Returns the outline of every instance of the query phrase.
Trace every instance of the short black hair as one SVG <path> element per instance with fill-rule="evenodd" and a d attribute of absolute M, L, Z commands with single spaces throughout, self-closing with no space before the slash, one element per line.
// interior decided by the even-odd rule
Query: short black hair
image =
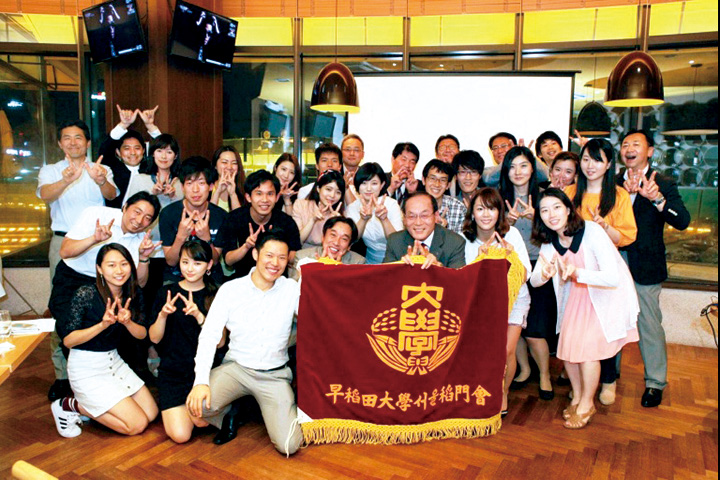
<path fill-rule="evenodd" d="M 557 154 L 552 163 L 550 167 L 552 169 L 558 162 L 563 161 L 570 161 L 574 162 L 575 166 L 576 173 L 580 171 L 580 161 L 579 157 L 576 153 L 568 151 L 562 151 Z"/>
<path fill-rule="evenodd" d="M 118 141 L 118 150 L 126 140 L 131 139 L 136 139 L 145 151 L 145 141 L 140 133 L 135 130 L 129 129 L 122 136 Z"/>
<path fill-rule="evenodd" d="M 407 151 L 415 155 L 418 162 L 420 158 L 420 153 L 418 148 L 414 144 L 410 142 L 397 143 L 392 152 L 392 157 L 394 158 L 398 156 L 404 152 Z"/>
<path fill-rule="evenodd" d="M 378 163 L 370 162 L 371 163 L 366 163 L 360 166 L 357 171 L 354 178 L 354 184 L 356 188 L 359 188 L 361 184 L 372 179 L 373 177 L 377 176 L 382 183 L 384 183 L 383 187 L 379 193 L 380 196 L 387 194 L 388 183 L 388 179 L 386 174 L 383 169 Z"/>
<path fill-rule="evenodd" d="M 315 157 L 316 165 L 323 153 L 335 153 L 338 157 L 342 164 L 342 151 L 338 146 L 333 143 L 323 143 L 316 148 L 314 153 Z"/>
<path fill-rule="evenodd" d="M 462 150 L 455 155 L 452 162 L 452 166 L 456 173 L 458 172 L 461 166 L 471 170 L 477 171 L 481 176 L 483 172 L 485 164 L 484 160 L 478 152 L 473 150 Z"/>
<path fill-rule="evenodd" d="M 437 140 L 436 142 L 434 151 L 437 152 L 439 146 L 442 141 L 449 139 L 454 141 L 457 146 L 458 150 L 460 148 L 460 144 L 458 138 L 451 134 L 444 134 L 446 135 L 441 135 Z"/>
<path fill-rule="evenodd" d="M 640 134 L 644 136 L 649 147 L 654 147 L 654 141 L 653 137 L 650 133 L 645 130 L 641 129 L 631 129 L 623 136 L 620 142 L 621 146 L 625 139 L 629 136 L 635 134 Z"/>
<path fill-rule="evenodd" d="M 572 201 L 569 198 L 562 190 L 555 188 L 548 188 L 539 194 L 537 204 L 536 211 L 533 220 L 533 226 L 531 238 L 532 243 L 539 246 L 545 243 L 550 243 L 557 235 L 557 233 L 549 229 L 542 220 L 539 210 L 540 201 L 546 197 L 554 197 L 560 199 L 563 204 L 569 211 L 568 218 L 564 234 L 568 236 L 573 236 L 584 229 L 585 222 L 573 205 Z"/>
<path fill-rule="evenodd" d="M 409 200 L 413 198 L 423 196 L 429 198 L 432 204 L 434 214 L 438 211 L 438 207 L 437 200 L 433 196 L 428 193 L 424 191 L 417 191 L 407 196 L 405 200 L 402 205 L 402 210 L 403 214 L 406 214 L 406 206 Z"/>
<path fill-rule="evenodd" d="M 517 140 L 515 136 L 510 133 L 506 132 L 499 132 L 494 135 L 490 137 L 488 144 L 489 148 L 492 149 L 492 145 L 494 141 L 498 138 L 505 138 L 512 141 L 514 143 L 513 144 L 517 145 Z"/>
<path fill-rule="evenodd" d="M 541 147 L 544 142 L 548 140 L 552 140 L 559 144 L 560 148 L 563 149 L 563 143 L 561 139 L 555 132 L 551 131 L 545 131 L 537 137 L 535 144 L 535 148 L 536 154 L 539 157 L 541 153 Z"/>
<path fill-rule="evenodd" d="M 448 182 L 452 181 L 455 174 L 455 170 L 454 170 L 452 165 L 444 162 L 438 159 L 432 159 L 427 163 L 423 169 L 422 176 L 424 180 L 429 174 L 431 169 L 434 169 L 440 172 L 448 175 Z"/>
<path fill-rule="evenodd" d="M 200 156 L 191 156 L 182 162 L 179 172 L 178 177 L 183 184 L 186 180 L 201 175 L 203 175 L 208 184 L 213 184 L 217 181 L 218 175 L 216 169 L 213 168 L 211 163 L 207 158 Z"/>
<path fill-rule="evenodd" d="M 57 137 L 57 141 L 60 141 L 62 137 L 62 131 L 66 128 L 72 127 L 76 127 L 82 130 L 86 140 L 90 140 L 91 138 L 89 129 L 87 125 L 84 121 L 77 119 L 79 120 L 67 121 L 63 122 L 57 127 L 57 131 L 56 133 Z"/>
<path fill-rule="evenodd" d="M 276 193 L 280 193 L 280 183 L 276 176 L 266 170 L 262 169 L 254 172 L 247 176 L 244 185 L 244 190 L 247 195 L 251 195 L 254 190 L 258 188 L 263 184 L 270 181 L 273 185 Z"/>
<path fill-rule="evenodd" d="M 354 139 L 358 140 L 361 144 L 364 150 L 364 142 L 360 136 L 356 134 L 352 133 L 351 133 L 344 136 L 341 142 L 341 148 L 347 140 Z"/>
<path fill-rule="evenodd" d="M 358 239 L 359 235 L 358 229 L 355 223 L 351 218 L 341 216 L 337 216 L 326 220 L 323 226 L 323 237 L 327 231 L 332 228 L 338 223 L 344 223 L 350 227 L 351 231 L 351 240 L 350 245 L 354 244 Z"/>
<path fill-rule="evenodd" d="M 288 252 L 290 251 L 290 247 L 288 241 L 287 241 L 285 232 L 280 228 L 271 228 L 273 229 L 266 230 L 259 235 L 254 248 L 259 252 L 265 244 L 271 241 L 276 241 L 284 243 L 288 248 Z"/>
<path fill-rule="evenodd" d="M 164 133 L 152 139 L 149 145 L 147 162 L 144 169 L 141 168 L 141 173 L 145 173 L 153 175 L 158 173 L 158 168 L 154 159 L 154 154 L 156 150 L 160 150 L 169 147 L 174 152 L 176 156 L 170 168 L 170 174 L 172 178 L 178 177 L 181 163 L 180 152 L 180 147 L 176 138 L 170 134 Z"/>
<path fill-rule="evenodd" d="M 127 207 L 132 205 L 141 201 L 146 201 L 154 208 L 154 212 L 152 218 L 151 223 L 157 218 L 161 210 L 161 206 L 157 196 L 153 195 L 148 192 L 144 191 L 139 191 L 128 198 L 123 206 L 123 207 Z"/>

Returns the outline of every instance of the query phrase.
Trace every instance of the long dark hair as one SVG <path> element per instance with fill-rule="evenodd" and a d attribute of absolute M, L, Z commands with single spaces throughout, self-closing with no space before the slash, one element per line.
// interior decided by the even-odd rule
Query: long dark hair
<path fill-rule="evenodd" d="M 294 176 L 293 183 L 298 182 L 296 187 L 299 191 L 299 189 L 302 185 L 302 171 L 296 156 L 290 153 L 286 152 L 280 155 L 273 166 L 272 172 L 277 178 L 277 170 L 282 163 L 289 162 L 293 163 L 294 169 Z M 290 197 L 293 202 L 297 199 L 297 194 Z"/>
<path fill-rule="evenodd" d="M 159 171 L 154 159 L 154 154 L 156 150 L 168 147 L 175 153 L 175 158 L 170 168 L 170 180 L 178 177 L 181 163 L 179 143 L 175 137 L 166 133 L 164 133 L 151 140 L 149 148 L 147 161 L 143 163 L 144 167 L 143 169 L 142 166 L 140 172 L 152 175 L 156 175 Z"/>
<path fill-rule="evenodd" d="M 134 322 L 141 323 L 140 318 L 143 314 L 143 309 L 140 290 L 137 279 L 137 271 L 132 256 L 125 246 L 118 243 L 108 243 L 99 249 L 96 259 L 96 266 L 101 268 L 101 264 L 108 252 L 113 251 L 119 252 L 125 260 L 129 262 L 131 269 L 131 274 L 129 278 L 122 287 L 122 297 L 125 301 L 129 298 L 132 299 L 130 305 L 130 310 Z M 101 273 L 96 274 L 96 287 L 104 303 L 109 300 L 114 301 L 111 291 Z"/>
<path fill-rule="evenodd" d="M 331 207 L 336 209 L 338 203 L 342 205 L 344 203 L 345 185 L 344 177 L 342 173 L 333 170 L 329 170 L 320 175 L 320 176 L 315 183 L 307 199 L 317 202 L 316 203 L 320 201 L 319 190 L 324 186 L 335 181 L 341 193 L 340 200 Z M 340 213 L 343 213 L 344 207 L 343 205 L 340 209 Z"/>
<path fill-rule="evenodd" d="M 537 205 L 539 193 L 539 183 L 537 179 L 537 167 L 535 157 L 531 150 L 526 147 L 516 146 L 507 151 L 501 166 L 499 188 L 499 192 L 503 199 L 514 205 L 515 199 L 514 185 L 510 180 L 509 176 L 510 168 L 514 159 L 518 157 L 524 157 L 531 165 L 533 171 L 528 186 L 528 193 L 533 199 L 533 207 Z"/>
<path fill-rule="evenodd" d="M 601 217 L 609 214 L 615 206 L 616 200 L 616 185 L 615 180 L 616 162 L 614 149 L 610 143 L 604 139 L 592 139 L 583 146 L 580 155 L 581 159 L 585 151 L 594 161 L 603 162 L 602 153 L 609 163 L 608 168 L 603 177 L 599 208 Z M 584 195 L 587 191 L 587 178 L 580 167 L 578 173 L 576 194 L 573 200 L 576 209 L 580 209 L 582 205 L 582 200 Z"/>
<path fill-rule="evenodd" d="M 196 238 L 192 238 L 183 244 L 180 251 L 180 257 L 184 251 L 193 260 L 208 263 L 213 260 L 212 249 L 210 245 L 206 241 Z M 204 275 L 203 280 L 207 292 L 204 303 L 205 315 L 209 311 L 211 304 L 214 299 L 219 287 L 211 275 Z"/>
<path fill-rule="evenodd" d="M 584 228 L 585 222 L 579 214 L 570 199 L 562 190 L 555 188 L 549 188 L 539 194 L 538 203 L 538 207 L 541 200 L 547 197 L 551 197 L 558 198 L 569 211 L 568 218 L 564 234 L 568 236 L 573 236 Z M 557 237 L 557 233 L 546 226 L 542 219 L 539 211 L 536 211 L 533 221 L 533 226 L 531 240 L 535 245 L 539 245 L 552 242 L 553 239 Z"/>
<path fill-rule="evenodd" d="M 213 154 L 211 162 L 213 167 L 217 172 L 217 163 L 221 154 L 225 152 L 232 152 L 236 159 L 238 167 L 238 169 L 235 180 L 235 192 L 238 197 L 241 206 L 243 206 L 247 203 L 245 197 L 243 189 L 246 177 L 242 161 L 238 152 L 233 146 L 225 145 L 216 149 Z"/>
<path fill-rule="evenodd" d="M 476 203 L 479 202 L 487 208 L 498 210 L 498 218 L 494 229 L 503 237 L 509 230 L 510 226 L 506 216 L 505 205 L 503 200 L 499 193 L 496 189 L 489 187 L 483 187 L 475 192 L 470 199 L 470 206 L 467 210 L 463 226 L 463 233 L 466 238 L 472 242 L 476 240 L 477 236 L 477 224 L 473 214 Z"/>

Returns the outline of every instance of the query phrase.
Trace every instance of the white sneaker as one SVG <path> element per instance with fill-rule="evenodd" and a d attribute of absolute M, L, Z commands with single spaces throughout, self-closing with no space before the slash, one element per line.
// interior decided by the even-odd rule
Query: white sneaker
<path fill-rule="evenodd" d="M 81 422 L 79 413 L 65 411 L 62 407 L 60 398 L 51 404 L 51 409 L 55 422 L 58 433 L 62 436 L 68 438 L 78 437 L 82 432 L 80 426 Z"/>

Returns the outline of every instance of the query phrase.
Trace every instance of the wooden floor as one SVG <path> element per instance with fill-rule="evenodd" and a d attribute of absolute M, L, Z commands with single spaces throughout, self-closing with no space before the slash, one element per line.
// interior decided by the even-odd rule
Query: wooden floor
<path fill-rule="evenodd" d="M 255 479 L 411 479 L 532 478 L 540 479 L 627 478 L 718 478 L 718 350 L 670 345 L 670 380 L 662 407 L 644 410 L 639 404 L 643 390 L 642 365 L 636 345 L 626 349 L 616 405 L 601 408 L 587 429 L 572 432 L 562 428 L 561 411 L 567 404 L 568 387 L 556 387 L 557 398 L 550 402 L 537 399 L 537 382 L 511 394 L 510 413 L 497 436 L 481 439 L 436 441 L 412 446 L 373 446 L 351 445 L 310 446 L 288 460 L 274 451 L 263 426 L 255 423 L 243 426 L 237 439 L 219 448 L 211 443 L 214 431 L 200 432 L 188 445 L 176 445 L 166 437 L 159 421 L 139 437 L 123 437 L 93 425 L 84 427 L 82 435 L 74 439 L 62 439 L 55 430 L 46 394 L 52 378 L 47 339 L 0 388 L 0 477 L 8 478 L 12 463 L 21 458 L 61 478 L 164 479 L 240 478 Z M 559 363 L 553 363 L 553 374 L 558 374 Z"/>

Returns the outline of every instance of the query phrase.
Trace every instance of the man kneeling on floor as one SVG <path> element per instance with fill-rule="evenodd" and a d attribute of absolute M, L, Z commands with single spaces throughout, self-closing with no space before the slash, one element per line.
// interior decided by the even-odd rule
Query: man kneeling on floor
<path fill-rule="evenodd" d="M 281 231 L 270 230 L 258 239 L 252 252 L 257 264 L 247 276 L 227 282 L 218 290 L 200 335 L 195 363 L 195 377 L 194 386 L 187 399 L 187 406 L 191 415 L 202 418 L 219 429 L 232 401 L 246 395 L 251 395 L 257 400 L 272 443 L 279 452 L 289 455 L 295 453 L 304 441 L 297 419 L 297 409 L 291 385 L 292 373 L 288 365 L 288 342 L 298 306 L 300 290 L 296 282 L 282 276 L 288 262 L 289 250 Z M 215 349 L 221 338 L 225 327 L 229 330 L 229 350 L 222 364 L 211 371 Z"/>

